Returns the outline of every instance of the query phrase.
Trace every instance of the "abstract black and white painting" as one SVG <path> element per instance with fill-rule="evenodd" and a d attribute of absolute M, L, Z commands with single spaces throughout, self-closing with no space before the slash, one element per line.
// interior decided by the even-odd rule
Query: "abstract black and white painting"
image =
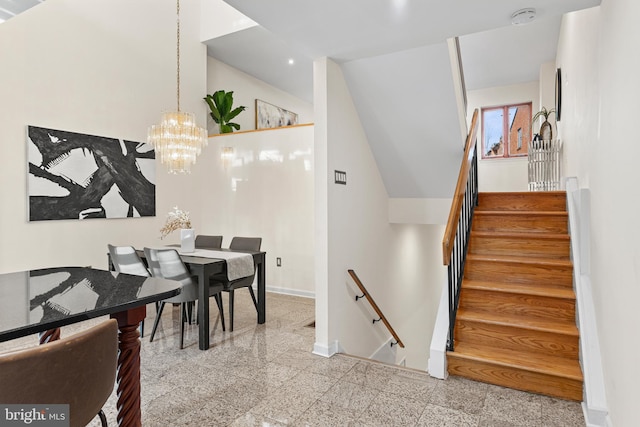
<path fill-rule="evenodd" d="M 113 138 L 88 135 L 59 130 L 28 126 L 27 135 L 29 169 L 28 173 L 29 221 L 71 219 L 114 218 L 155 216 L 155 152 L 149 144 Z"/>

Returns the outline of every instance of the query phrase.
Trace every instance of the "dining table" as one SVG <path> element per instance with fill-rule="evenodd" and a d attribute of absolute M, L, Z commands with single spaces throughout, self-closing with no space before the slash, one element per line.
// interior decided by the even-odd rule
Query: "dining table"
<path fill-rule="evenodd" d="M 206 350 L 210 348 L 209 297 L 209 278 L 216 274 L 227 272 L 227 260 L 223 258 L 215 258 L 215 252 L 234 254 L 247 254 L 253 258 L 255 268 L 257 289 L 257 324 L 264 324 L 266 320 L 266 252 L 261 251 L 234 250 L 226 248 L 214 248 L 210 250 L 197 248 L 192 252 L 182 252 L 180 245 L 168 245 L 161 248 L 177 250 L 182 260 L 193 276 L 197 277 L 198 287 L 197 297 L 198 327 L 198 341 L 200 350 Z M 141 259 L 146 262 L 146 258 L 143 250 L 136 248 L 136 252 Z M 108 254 L 108 269 L 114 268 Z"/>
<path fill-rule="evenodd" d="M 118 337 L 117 402 L 117 425 L 128 426 L 141 426 L 140 389 L 140 343 L 138 325 L 146 317 L 146 305 L 180 294 L 180 282 L 151 277 L 136 276 L 86 267 L 55 267 L 49 268 L 0 274 L 0 343 L 33 334 L 41 334 L 41 345 L 60 337 L 60 327 L 106 315 L 117 320 L 119 331 Z"/>

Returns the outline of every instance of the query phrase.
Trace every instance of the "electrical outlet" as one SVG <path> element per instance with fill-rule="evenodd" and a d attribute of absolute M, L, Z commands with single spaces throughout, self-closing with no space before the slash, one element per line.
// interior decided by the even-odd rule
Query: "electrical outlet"
<path fill-rule="evenodd" d="M 282 258 L 278 257 L 276 259 L 276 265 L 277 267 L 281 267 L 281 259 Z"/>

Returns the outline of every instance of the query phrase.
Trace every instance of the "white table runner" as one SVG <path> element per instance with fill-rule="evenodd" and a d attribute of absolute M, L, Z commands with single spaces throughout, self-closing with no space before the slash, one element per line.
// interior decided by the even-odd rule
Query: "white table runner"
<path fill-rule="evenodd" d="M 226 259 L 228 281 L 230 281 L 254 275 L 255 271 L 253 256 L 250 254 L 231 252 L 202 249 L 196 248 L 194 252 L 183 252 L 178 249 L 178 251 L 181 255 L 208 258 Z"/>

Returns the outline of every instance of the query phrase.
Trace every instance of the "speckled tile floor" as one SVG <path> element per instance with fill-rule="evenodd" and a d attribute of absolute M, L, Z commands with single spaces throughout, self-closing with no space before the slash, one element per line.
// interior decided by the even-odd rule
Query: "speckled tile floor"
<path fill-rule="evenodd" d="M 207 351 L 198 350 L 196 325 L 186 326 L 184 350 L 178 350 L 178 310 L 166 308 L 154 342 L 147 341 L 155 312 L 151 306 L 141 349 L 142 417 L 144 426 L 226 426 L 243 427 L 296 426 L 421 426 L 497 426 L 585 426 L 580 404 L 513 390 L 454 377 L 443 381 L 434 379 L 422 372 L 390 366 L 342 355 L 325 358 L 313 355 L 314 329 L 306 326 L 314 320 L 314 302 L 310 299 L 267 293 L 267 324 L 257 326 L 255 310 L 247 292 L 236 291 L 235 332 L 222 332 L 215 303 L 211 304 L 211 348 Z M 116 396 L 115 391 L 104 408 L 111 426 L 115 426 Z M 35 337 L 26 337 L 9 343 L 0 343 L 0 350 L 35 344 Z M 102 320 L 94 320 L 63 328 L 63 337 Z M 97 419 L 91 425 L 99 426 Z"/>

